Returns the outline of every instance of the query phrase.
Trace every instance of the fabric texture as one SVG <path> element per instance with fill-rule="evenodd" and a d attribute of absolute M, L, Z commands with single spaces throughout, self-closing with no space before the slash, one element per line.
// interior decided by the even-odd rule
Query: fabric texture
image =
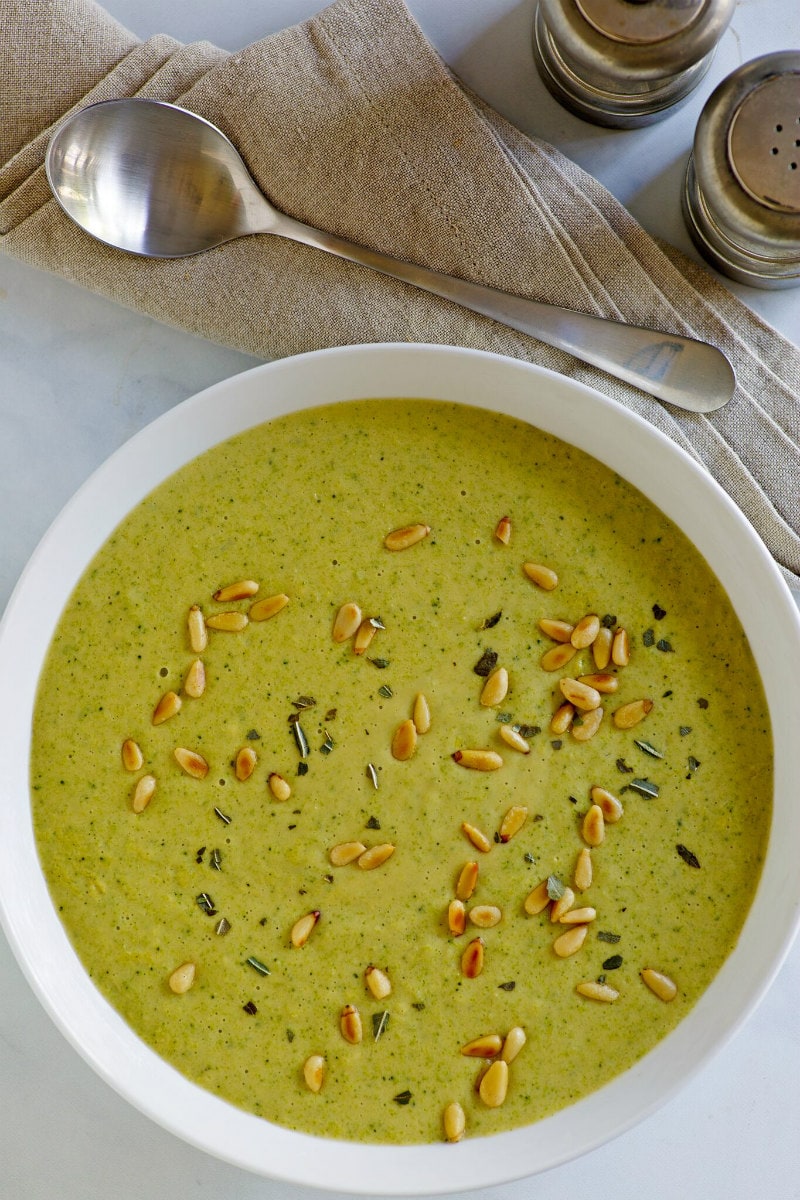
<path fill-rule="evenodd" d="M 536 362 L 594 386 L 651 421 L 706 466 L 754 525 L 791 583 L 800 572 L 800 351 L 751 312 L 700 266 L 652 238 L 598 182 L 552 147 L 522 133 L 461 85 L 436 54 L 401 0 L 338 0 L 312 19 L 230 54 L 204 42 L 185 46 L 163 35 L 142 42 L 91 0 L 1 0 L 0 19 L 0 247 L 7 253 L 166 322 L 257 356 L 273 358 L 328 346 L 378 341 L 433 342 L 476 347 Z M 244 238 L 190 259 L 153 261 L 118 252 L 83 234 L 60 210 L 47 185 L 43 163 L 49 135 L 68 111 L 122 95 L 175 101 L 219 125 L 236 144 L 259 185 L 277 207 L 302 221 L 404 259 L 546 302 L 708 340 L 726 351 L 739 380 L 733 401 L 708 417 L 679 411 L 539 341 L 406 285 L 313 249 L 267 235 Z"/>

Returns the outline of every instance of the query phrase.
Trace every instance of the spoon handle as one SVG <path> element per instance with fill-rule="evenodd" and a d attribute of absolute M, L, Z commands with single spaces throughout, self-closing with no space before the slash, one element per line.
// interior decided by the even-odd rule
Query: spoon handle
<path fill-rule="evenodd" d="M 736 383 L 733 368 L 723 353 L 708 343 L 602 318 L 534 301 L 390 257 L 281 215 L 279 221 L 270 221 L 269 232 L 306 244 L 404 281 L 537 338 L 638 387 L 660 399 L 693 412 L 710 412 L 722 406 L 731 398 Z"/>

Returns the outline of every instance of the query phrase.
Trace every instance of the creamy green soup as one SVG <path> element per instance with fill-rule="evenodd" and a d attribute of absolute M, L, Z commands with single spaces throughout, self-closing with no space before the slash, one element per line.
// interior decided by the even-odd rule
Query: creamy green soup
<path fill-rule="evenodd" d="M 248 431 L 209 451 L 168 479 L 123 522 L 86 571 L 63 614 L 41 679 L 33 733 L 32 797 L 39 852 L 55 904 L 79 956 L 99 989 L 149 1046 L 202 1087 L 272 1121 L 325 1136 L 399 1144 L 442 1139 L 445 1106 L 461 1104 L 469 1137 L 536 1121 L 589 1093 L 634 1063 L 685 1016 L 735 945 L 759 876 L 769 828 L 772 784 L 770 729 L 762 687 L 742 629 L 705 563 L 673 525 L 632 487 L 584 454 L 515 420 L 455 405 L 399 400 L 358 402 L 298 413 Z M 559 681 L 598 673 L 591 646 L 551 672 L 540 661 L 557 643 L 539 627 L 542 617 L 574 624 L 589 613 L 630 638 L 630 662 L 605 668 L 618 685 L 601 696 L 603 720 L 592 738 L 577 740 L 594 710 L 576 711 L 572 726 L 556 734 L 550 722 L 564 701 Z M 474 1038 L 523 1029 L 526 1043 L 510 1064 L 505 1102 L 490 1108 L 475 1087 L 488 1061 L 461 1053 Z M 207 649 L 191 649 L 187 619 L 193 604 L 208 619 L 283 593 L 289 602 L 275 615 L 235 631 L 209 629 Z M 528 895 L 547 879 L 553 899 L 566 887 L 594 916 L 574 927 L 525 910 Z M 348 602 L 379 621 L 364 655 L 331 636 L 338 611 Z M 625 810 L 597 845 L 587 846 L 585 820 L 596 786 L 611 792 Z M 394 757 L 393 739 L 423 693 L 431 722 L 407 760 Z M 331 849 L 350 842 L 395 848 L 375 869 L 331 863 Z M 463 933 L 452 932 L 452 902 L 465 862 L 479 867 Z M 509 691 L 494 707 L 480 703 L 488 669 L 506 668 Z M 498 770 L 470 770 L 452 756 L 464 749 L 490 750 L 503 761 Z M 419 522 L 431 531 L 405 550 L 386 549 L 387 533 Z M 614 712 L 641 699 L 653 704 L 639 724 L 617 728 Z M 214 592 L 241 579 L 259 583 L 256 596 L 215 602 Z M 649 968 L 673 981 L 677 994 L 665 1002 L 642 981 Z M 209 772 L 195 779 L 174 758 L 176 746 L 201 756 Z M 341 1032 L 347 1005 L 359 1010 L 363 1038 L 354 1045 Z M 185 694 L 186 673 L 199 657 L 206 671 L 203 695 Z M 485 961 L 474 978 L 461 961 L 467 946 L 480 936 Z M 387 975 L 392 992 L 377 1000 L 364 979 L 370 965 Z M 169 691 L 181 698 L 180 712 L 155 725 L 153 711 Z M 549 591 L 529 578 L 523 563 L 548 566 L 559 582 Z M 303 1065 L 315 1054 L 325 1060 L 321 1090 L 307 1086 Z M 553 944 L 577 926 L 586 930 L 577 952 L 560 956 Z M 584 847 L 593 866 L 590 886 L 576 889 L 573 872 Z M 473 905 L 500 909 L 499 923 L 480 928 L 469 919 Z M 514 805 L 526 810 L 522 826 L 502 841 L 502 820 Z M 169 987 L 174 970 L 189 962 L 195 977 L 181 995 Z M 137 813 L 132 798 L 145 775 L 157 783 L 149 803 Z M 600 981 L 616 998 L 595 1001 L 577 988 Z M 121 747 L 128 738 L 141 748 L 142 763 L 123 763 Z M 251 777 L 236 777 L 242 749 L 256 752 Z M 299 918 L 318 912 L 306 940 L 295 932 Z M 275 798 L 269 776 L 285 779 L 289 798 Z M 476 849 L 463 823 L 484 833 L 487 849 Z M 505 515 L 511 527 L 507 545 L 494 532 Z M 525 739 L 529 754 L 506 742 L 509 731 Z"/>

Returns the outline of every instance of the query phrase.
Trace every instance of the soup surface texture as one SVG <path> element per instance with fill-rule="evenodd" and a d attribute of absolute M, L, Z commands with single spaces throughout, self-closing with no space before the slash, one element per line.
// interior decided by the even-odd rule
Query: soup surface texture
<path fill-rule="evenodd" d="M 74 948 L 100 991 L 154 1050 L 206 1089 L 271 1121 L 330 1137 L 399 1143 L 440 1140 L 445 1106 L 457 1102 L 466 1114 L 466 1136 L 531 1123 L 576 1100 L 629 1067 L 680 1021 L 708 985 L 735 944 L 757 883 L 769 831 L 772 792 L 770 723 L 759 678 L 741 627 L 706 565 L 672 523 L 604 465 L 523 423 L 477 409 L 429 401 L 364 401 L 306 410 L 249 430 L 204 454 L 164 482 L 118 528 L 87 569 L 60 620 L 39 687 L 32 746 L 32 797 L 40 856 L 50 889 Z M 598 668 L 591 645 L 547 671 L 541 658 L 560 644 L 539 627 L 542 617 L 574 624 L 589 613 L 630 638 L 628 665 Z M 522 1028 L 526 1043 L 509 1065 L 506 1100 L 496 1108 L 475 1085 L 489 1060 L 461 1053 L 473 1039 Z M 208 628 L 206 649 L 191 649 L 188 614 L 248 613 L 263 598 L 286 595 L 282 610 L 237 630 Z M 565 700 L 560 681 L 603 673 L 602 722 L 593 737 L 591 708 L 577 708 L 570 728 L 550 727 Z M 333 625 L 343 604 L 377 620 L 363 655 Z M 345 843 L 395 847 L 390 858 L 371 863 L 330 852 Z M 431 531 L 406 549 L 389 550 L 388 532 L 418 523 Z M 568 887 L 574 893 L 575 925 L 552 921 L 552 902 Z M 641 971 L 657 970 L 677 985 L 674 999 L 663 1000 L 644 983 Z M 217 590 L 243 579 L 258 583 L 259 593 L 233 600 L 213 600 Z M 452 904 L 465 863 L 478 863 L 477 883 L 460 882 L 467 927 Z M 303 1078 L 310 1055 L 324 1058 L 323 1084 L 315 1093 Z M 341 1014 L 351 1004 L 361 1019 L 360 1042 L 347 1040 Z M 376 998 L 365 979 L 371 965 L 387 976 L 392 991 Z M 468 768 L 462 750 L 490 750 L 489 771 Z M 641 699 L 639 723 L 618 727 L 614 714 Z M 181 710 L 152 723 L 160 698 L 179 696 Z M 146 808 L 131 800 L 143 776 L 156 780 Z M 615 997 L 593 1000 L 576 989 L 599 980 Z M 594 798 L 608 819 L 599 831 L 584 823 Z M 523 564 L 545 565 L 558 575 L 536 583 Z M 188 963 L 182 995 L 169 986 L 175 968 Z M 549 879 L 543 912 L 525 900 Z M 593 878 L 581 890 L 574 879 L 580 856 Z M 124 765 L 121 747 L 128 738 L 142 750 Z M 494 678 L 497 700 L 482 691 L 498 667 L 508 673 Z M 425 730 L 418 693 L 428 701 L 431 728 Z M 511 535 L 505 543 L 494 532 L 505 515 Z"/>

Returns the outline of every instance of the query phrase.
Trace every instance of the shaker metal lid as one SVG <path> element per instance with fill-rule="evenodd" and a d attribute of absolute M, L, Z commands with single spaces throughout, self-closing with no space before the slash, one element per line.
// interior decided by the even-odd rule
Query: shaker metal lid
<path fill-rule="evenodd" d="M 755 87 L 743 99 L 734 113 L 728 130 L 727 147 L 728 159 L 735 178 L 748 194 L 759 203 L 782 212 L 800 214 L 800 70 L 771 76 Z"/>
<path fill-rule="evenodd" d="M 611 40 L 633 45 L 646 45 L 658 43 L 685 31 L 695 22 L 707 5 L 707 0 L 629 0 L 575 0 L 578 9 L 593 28 Z"/>

